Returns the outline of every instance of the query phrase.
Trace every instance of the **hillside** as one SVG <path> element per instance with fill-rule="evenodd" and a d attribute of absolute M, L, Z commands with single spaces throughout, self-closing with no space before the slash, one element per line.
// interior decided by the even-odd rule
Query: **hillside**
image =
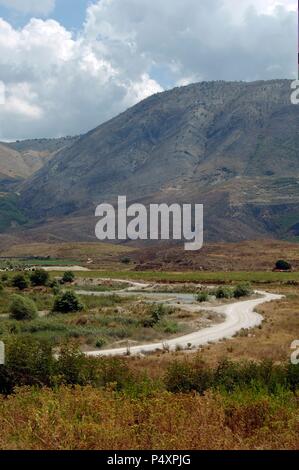
<path fill-rule="evenodd" d="M 0 184 L 10 180 L 19 179 L 25 179 L 31 176 L 43 166 L 55 153 L 63 148 L 65 148 L 75 142 L 76 137 L 64 137 L 66 138 L 52 139 L 43 139 L 27 140 L 8 143 L 0 143 Z"/>
<path fill-rule="evenodd" d="M 141 200 L 146 204 L 154 201 L 173 202 L 196 202 L 205 204 L 205 238 L 211 241 L 234 241 L 262 237 L 275 237 L 296 239 L 299 234 L 299 136 L 298 129 L 299 107 L 290 104 L 290 80 L 276 80 L 267 82 L 204 82 L 176 89 L 152 96 L 117 117 L 82 136 L 70 145 L 58 150 L 52 159 L 22 185 L 20 203 L 21 209 L 40 224 L 36 233 L 38 237 L 50 232 L 56 235 L 63 233 L 67 239 L 91 240 L 94 236 L 94 209 L 98 203 L 114 201 L 118 195 L 124 194 L 132 201 Z"/>

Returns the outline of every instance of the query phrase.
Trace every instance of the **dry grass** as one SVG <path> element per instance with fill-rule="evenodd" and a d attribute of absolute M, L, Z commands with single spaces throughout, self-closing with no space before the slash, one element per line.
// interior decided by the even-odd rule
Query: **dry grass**
<path fill-rule="evenodd" d="M 72 389 L 63 387 L 55 390 L 20 389 L 17 394 L 6 398 L 0 398 L 0 424 L 1 428 L 0 449 L 60 450 L 67 449 L 112 449 L 116 450 L 143 449 L 170 449 L 174 450 L 187 449 L 296 449 L 298 445 L 298 414 L 290 400 L 288 404 L 276 402 L 266 398 L 240 404 L 229 402 L 225 399 L 211 393 L 201 396 L 193 394 L 183 395 L 175 395 L 165 392 L 147 398 L 133 398 L 123 395 L 118 395 L 111 390 L 100 391 L 90 387 Z"/>
<path fill-rule="evenodd" d="M 55 259 L 71 259 L 77 262 L 90 267 L 90 269 L 99 268 L 112 268 L 116 269 L 122 267 L 123 270 L 125 265 L 120 262 L 122 257 L 129 256 L 134 251 L 132 248 L 100 242 L 94 243 L 44 243 L 13 243 L 8 246 L 4 243 L 2 245 L 0 236 L 0 256 L 4 257 L 45 257 L 49 256 Z M 93 261 L 89 265 L 89 260 Z"/>
<path fill-rule="evenodd" d="M 282 259 L 288 259 L 295 269 L 299 269 L 299 256 L 298 243 L 292 243 L 276 240 L 256 240 L 254 241 L 246 241 L 238 243 L 206 243 L 201 250 L 192 253 L 184 251 L 183 246 L 169 247 L 162 245 L 145 249 L 139 252 L 136 258 L 139 262 L 139 270 L 155 269 L 167 271 L 190 271 L 194 270 L 215 271 L 265 271 L 272 270 L 277 260 Z"/>

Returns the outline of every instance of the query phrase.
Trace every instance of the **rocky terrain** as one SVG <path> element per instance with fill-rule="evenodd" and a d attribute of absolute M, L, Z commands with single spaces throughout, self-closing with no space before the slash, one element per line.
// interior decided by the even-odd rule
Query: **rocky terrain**
<path fill-rule="evenodd" d="M 155 202 L 203 203 L 205 207 L 205 239 L 211 241 L 239 241 L 249 239 L 277 237 L 295 240 L 299 235 L 299 136 L 298 129 L 299 107 L 290 104 L 290 81 L 286 80 L 247 82 L 204 82 L 179 88 L 152 96 L 101 126 L 55 150 L 52 155 L 41 168 L 19 184 L 17 207 L 31 221 L 30 232 L 33 238 L 57 237 L 68 240 L 94 240 L 94 209 L 100 202 L 115 202 L 118 195 L 127 195 L 128 201 Z M 8 146 L 11 152 L 28 152 L 21 142 Z M 38 146 L 30 152 L 44 151 Z"/>

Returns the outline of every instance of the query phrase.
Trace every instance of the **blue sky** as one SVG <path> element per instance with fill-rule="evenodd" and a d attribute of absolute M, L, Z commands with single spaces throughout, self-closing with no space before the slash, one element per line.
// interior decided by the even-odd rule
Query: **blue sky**
<path fill-rule="evenodd" d="M 78 30 L 81 28 L 84 21 L 87 7 L 93 1 L 89 0 L 56 0 L 54 8 L 49 14 L 43 15 L 36 15 L 44 18 L 48 18 L 50 17 L 56 20 L 62 24 L 67 28 L 73 30 Z M 29 21 L 32 16 L 32 12 L 25 13 L 9 7 L 1 6 L 0 4 L 0 17 L 5 19 L 16 28 L 22 27 Z"/>
<path fill-rule="evenodd" d="M 6 140 L 73 135 L 86 132 L 150 95 L 170 88 L 204 80 L 243 80 L 247 81 L 286 78 L 295 79 L 297 74 L 297 0 L 0 0 L 0 89 L 5 89 L 5 99 L 0 108 L 0 140 Z"/>

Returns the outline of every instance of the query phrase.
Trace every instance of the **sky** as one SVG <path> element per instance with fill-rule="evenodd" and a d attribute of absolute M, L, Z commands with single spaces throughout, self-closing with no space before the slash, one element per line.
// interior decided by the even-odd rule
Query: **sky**
<path fill-rule="evenodd" d="M 30 138 L 53 137 L 81 134 L 95 127 L 152 94 L 171 88 L 203 80 L 253 80 L 297 77 L 297 0 L 13 0 L 0 0 L 0 93 L 4 90 L 0 99 L 0 141 Z"/>

